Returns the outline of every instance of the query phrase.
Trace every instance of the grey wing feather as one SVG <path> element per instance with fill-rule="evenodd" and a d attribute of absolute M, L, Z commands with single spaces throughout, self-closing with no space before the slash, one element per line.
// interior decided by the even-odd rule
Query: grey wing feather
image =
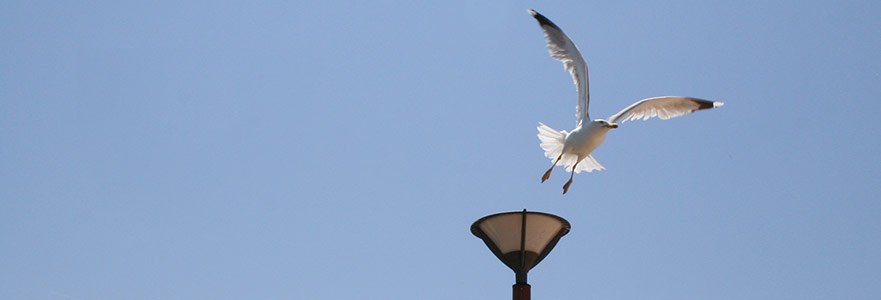
<path fill-rule="evenodd" d="M 587 66 L 577 47 L 568 37 L 563 31 L 547 18 L 535 11 L 531 9 L 527 11 L 537 20 L 544 32 L 547 43 L 547 48 L 552 58 L 560 61 L 564 64 L 564 68 L 572 77 L 578 92 L 578 101 L 576 109 L 577 123 L 580 125 L 584 119 L 590 120 L 588 113 L 589 98 L 588 77 L 588 73 Z"/>
<path fill-rule="evenodd" d="M 665 96 L 663 97 L 655 97 L 642 100 L 635 103 L 608 118 L 608 122 L 615 123 L 624 122 L 628 120 L 632 120 L 641 119 L 646 120 L 653 117 L 658 117 L 664 120 L 684 115 L 699 110 L 720 107 L 725 103 L 716 101 L 710 101 L 696 98 L 672 96 Z"/>

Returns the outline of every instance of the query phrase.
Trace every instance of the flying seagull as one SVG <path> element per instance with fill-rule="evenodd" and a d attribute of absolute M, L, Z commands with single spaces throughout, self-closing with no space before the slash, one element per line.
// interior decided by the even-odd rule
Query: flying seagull
<path fill-rule="evenodd" d="M 567 172 L 571 172 L 570 178 L 563 187 L 563 195 L 567 192 L 575 173 L 606 169 L 591 154 L 604 140 L 609 131 L 625 121 L 640 119 L 646 120 L 653 117 L 658 117 L 664 120 L 684 115 L 699 110 L 720 107 L 725 103 L 688 97 L 670 96 L 656 97 L 640 100 L 606 119 L 591 120 L 588 113 L 589 97 L 587 66 L 577 47 L 561 29 L 544 16 L 529 8 L 528 12 L 536 19 L 543 30 L 547 41 L 547 47 L 551 57 L 562 62 L 566 71 L 572 76 L 578 93 L 578 100 L 576 108 L 577 124 L 571 132 L 556 130 L 540 122 L 538 127 L 540 144 L 546 155 L 554 164 L 542 175 L 542 183 L 548 179 L 554 167 L 559 164 L 566 167 Z"/>

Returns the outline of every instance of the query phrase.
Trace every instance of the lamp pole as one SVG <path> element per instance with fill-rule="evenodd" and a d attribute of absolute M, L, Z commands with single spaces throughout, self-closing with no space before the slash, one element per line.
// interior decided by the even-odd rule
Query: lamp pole
<path fill-rule="evenodd" d="M 539 263 L 543 258 L 547 256 L 562 236 L 568 233 L 571 227 L 565 219 L 551 214 L 536 212 L 529 212 L 525 209 L 522 211 L 493 214 L 482 218 L 472 224 L 471 230 L 474 235 L 482 239 L 494 255 L 515 272 L 515 283 L 513 287 L 513 300 L 530 300 L 531 287 L 527 282 L 527 272 Z"/>
<path fill-rule="evenodd" d="M 513 285 L 513 300 L 530 300 L 531 296 L 530 285 L 526 283 L 517 283 Z"/>
<path fill-rule="evenodd" d="M 531 296 L 531 287 L 527 282 L 527 271 L 519 270 L 515 272 L 515 283 L 513 286 L 513 300 L 530 300 Z M 527 216 L 526 209 L 523 209 L 521 222 L 520 252 L 521 267 L 525 265 L 525 248 Z"/>

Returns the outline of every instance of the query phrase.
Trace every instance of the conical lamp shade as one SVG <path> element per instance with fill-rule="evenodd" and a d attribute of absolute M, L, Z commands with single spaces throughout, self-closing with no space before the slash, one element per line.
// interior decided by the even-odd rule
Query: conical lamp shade
<path fill-rule="evenodd" d="M 553 248 L 562 236 L 568 233 L 571 227 L 565 219 L 551 214 L 536 212 L 529 212 L 525 210 L 521 212 L 512 212 L 495 214 L 480 219 L 473 224 L 471 228 L 473 234 L 481 238 L 496 256 L 516 273 L 527 272 L 541 261 Z"/>

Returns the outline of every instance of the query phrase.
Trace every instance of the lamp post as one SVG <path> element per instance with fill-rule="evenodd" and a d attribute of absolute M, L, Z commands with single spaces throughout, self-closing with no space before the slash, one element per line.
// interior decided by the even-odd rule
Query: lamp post
<path fill-rule="evenodd" d="M 472 224 L 471 230 L 474 235 L 482 239 L 495 256 L 515 272 L 515 283 L 513 287 L 513 300 L 530 300 L 530 286 L 527 282 L 527 272 L 547 256 L 562 236 L 568 233 L 571 227 L 568 221 L 556 215 L 538 212 L 529 212 L 525 209 L 520 212 L 510 212 L 494 214 L 481 218 Z"/>

